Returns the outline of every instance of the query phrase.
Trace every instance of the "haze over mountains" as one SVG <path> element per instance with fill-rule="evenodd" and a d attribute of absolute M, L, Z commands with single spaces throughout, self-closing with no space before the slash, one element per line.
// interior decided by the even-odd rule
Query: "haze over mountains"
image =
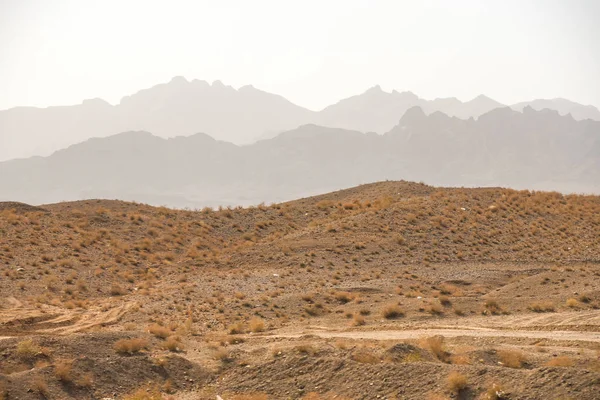
<path fill-rule="evenodd" d="M 195 207 L 225 205 L 244 205 L 286 200 L 374 181 L 403 179 L 450 186 L 505 186 L 520 188 L 600 193 L 600 122 L 588 119 L 581 122 L 552 110 L 537 111 L 526 106 L 521 113 L 507 107 L 494 109 L 474 119 L 459 119 L 437 111 L 428 115 L 418 106 L 407 110 L 396 125 L 383 135 L 308 124 L 247 146 L 240 146 L 214 139 L 203 133 L 167 139 L 143 131 L 122 133 L 105 138 L 94 138 L 55 153 L 50 156 L 0 162 L 0 200 L 14 200 L 37 204 L 87 198 L 114 198 L 180 207 Z"/>
<path fill-rule="evenodd" d="M 176 77 L 170 81 L 123 98 L 118 105 L 112 105 L 100 99 L 87 100 L 78 105 L 42 108 L 21 107 L 0 111 L 0 161 L 37 155 L 48 155 L 55 151 L 94 137 L 105 137 L 122 132 L 143 130 L 164 138 L 193 135 L 201 131 L 216 139 L 239 144 L 248 144 L 260 139 L 271 138 L 284 131 L 295 129 L 302 125 L 311 124 L 327 127 L 383 134 L 391 130 L 409 108 L 419 106 L 427 115 L 437 111 L 464 119 L 476 118 L 503 105 L 483 95 L 465 103 L 453 98 L 425 100 L 410 92 L 386 92 L 376 86 L 359 95 L 348 98 L 317 112 L 295 105 L 282 97 L 247 86 L 235 89 L 218 81 L 211 84 L 198 80 L 187 81 L 184 77 Z M 511 107 L 519 111 L 528 105 L 537 110 L 546 108 L 556 110 L 562 115 L 570 113 L 575 120 L 592 119 L 600 121 L 600 111 L 592 106 L 585 106 L 562 99 L 554 99 L 520 103 Z"/>

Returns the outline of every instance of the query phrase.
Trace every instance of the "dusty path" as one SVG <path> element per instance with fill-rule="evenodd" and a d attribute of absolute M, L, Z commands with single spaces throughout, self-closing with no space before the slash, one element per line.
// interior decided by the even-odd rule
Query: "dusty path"
<path fill-rule="evenodd" d="M 307 335 L 313 335 L 324 338 L 338 338 L 384 340 L 406 340 L 438 335 L 449 337 L 500 338 L 522 338 L 573 341 L 600 342 L 600 310 L 584 310 L 555 313 L 547 313 L 541 314 L 529 313 L 505 316 L 475 316 L 464 318 L 450 318 L 442 320 L 416 321 L 410 321 L 391 323 L 359 330 L 354 330 L 328 326 L 309 326 L 276 332 L 273 337 L 290 338 L 295 338 Z"/>
<path fill-rule="evenodd" d="M 359 331 L 306 330 L 301 332 L 277 334 L 270 337 L 289 338 L 296 338 L 308 335 L 312 335 L 324 338 L 340 338 L 359 339 L 382 340 L 400 340 L 417 339 L 423 337 L 440 335 L 446 337 L 474 337 L 478 338 L 491 337 L 544 339 L 568 341 L 577 341 L 600 342 L 600 332 L 556 331 L 503 330 L 497 329 L 476 328 L 462 329 L 440 328 L 440 329 L 385 330 Z"/>
<path fill-rule="evenodd" d="M 99 306 L 89 309 L 82 310 L 78 309 L 73 310 L 50 307 L 43 310 L 20 307 L 3 310 L 0 314 L 0 339 L 23 334 L 50 334 L 65 335 L 78 332 L 82 332 L 97 327 L 110 325 L 119 321 L 135 304 L 134 302 L 126 302 L 109 308 Z"/>

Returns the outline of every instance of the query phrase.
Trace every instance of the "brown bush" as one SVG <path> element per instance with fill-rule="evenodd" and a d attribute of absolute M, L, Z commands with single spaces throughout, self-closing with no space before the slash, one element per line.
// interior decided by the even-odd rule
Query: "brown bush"
<path fill-rule="evenodd" d="M 362 349 L 357 351 L 351 356 L 353 360 L 361 363 L 374 364 L 378 363 L 381 361 L 380 357 L 379 357 L 371 351 L 370 351 L 366 349 Z"/>
<path fill-rule="evenodd" d="M 535 302 L 531 304 L 530 304 L 528 308 L 532 311 L 537 312 L 554 312 L 555 308 L 554 304 L 550 301 L 542 301 L 540 302 Z"/>
<path fill-rule="evenodd" d="M 554 358 L 550 360 L 546 363 L 546 366 L 553 367 L 570 367 L 574 365 L 574 361 L 571 357 L 564 355 L 563 356 L 559 356 Z"/>
<path fill-rule="evenodd" d="M 114 348 L 117 353 L 122 354 L 132 354 L 137 353 L 144 349 L 148 348 L 149 344 L 148 340 L 141 338 L 135 338 L 131 339 L 123 339 L 119 340 L 114 344 Z"/>
<path fill-rule="evenodd" d="M 458 393 L 466 389 L 468 385 L 468 381 L 466 376 L 457 371 L 452 371 L 447 378 L 447 385 L 449 390 L 454 393 Z"/>
<path fill-rule="evenodd" d="M 485 394 L 485 399 L 488 400 L 500 400 L 507 399 L 506 394 L 502 386 L 496 383 L 493 383 L 488 389 Z"/>
<path fill-rule="evenodd" d="M 484 309 L 481 314 L 488 315 L 496 315 L 507 314 L 506 310 L 497 303 L 497 301 L 493 300 L 487 300 L 484 304 Z"/>
<path fill-rule="evenodd" d="M 173 351 L 173 352 L 177 351 L 181 351 L 185 348 L 181 342 L 181 338 L 179 336 L 173 335 L 174 336 L 170 336 L 162 343 L 162 347 L 166 350 Z"/>
<path fill-rule="evenodd" d="M 37 393 L 43 396 L 43 397 L 47 397 L 49 392 L 48 387 L 48 385 L 46 381 L 43 377 L 39 376 L 35 378 L 34 378 L 32 382 L 32 389 Z"/>
<path fill-rule="evenodd" d="M 366 324 L 365 318 L 359 314 L 355 314 L 353 320 L 352 325 L 355 326 L 361 326 Z"/>
<path fill-rule="evenodd" d="M 162 326 L 158 324 L 154 323 L 155 324 L 151 324 L 148 328 L 148 332 L 158 338 L 165 339 L 171 335 L 172 334 L 171 330 L 166 327 Z"/>
<path fill-rule="evenodd" d="M 340 302 L 340 303 L 345 304 L 353 300 L 354 299 L 354 295 L 352 293 L 346 292 L 336 292 L 334 295 L 335 299 Z"/>
<path fill-rule="evenodd" d="M 254 333 L 262 332 L 265 330 L 265 326 L 264 322 L 261 318 L 255 317 L 250 320 L 248 324 L 249 330 Z"/>
<path fill-rule="evenodd" d="M 443 362 L 448 362 L 450 358 L 450 353 L 447 351 L 444 343 L 445 341 L 443 336 L 434 336 L 421 339 L 419 345 L 423 348 L 429 351 L 439 360 Z"/>
<path fill-rule="evenodd" d="M 393 304 L 394 305 L 389 305 L 384 307 L 382 311 L 382 316 L 386 319 L 396 319 L 404 316 L 404 313 L 401 308 L 397 305 Z"/>
<path fill-rule="evenodd" d="M 42 352 L 42 348 L 31 340 L 32 339 L 28 339 L 17 343 L 17 347 L 16 352 L 18 357 L 25 359 L 32 358 L 36 356 Z"/>
<path fill-rule="evenodd" d="M 62 360 L 57 362 L 54 366 L 54 373 L 56 377 L 59 381 L 67 383 L 71 382 L 73 378 L 72 375 L 73 364 L 73 360 Z"/>
<path fill-rule="evenodd" d="M 240 323 L 235 323 L 237 324 L 234 324 L 229 327 L 229 333 L 233 335 L 236 334 L 241 334 L 245 332 L 245 329 L 244 324 Z"/>
<path fill-rule="evenodd" d="M 570 308 L 577 308 L 579 305 L 579 303 L 577 299 L 574 298 L 570 298 L 566 300 L 566 306 Z"/>
<path fill-rule="evenodd" d="M 526 360 L 525 355 L 521 351 L 517 350 L 501 350 L 497 352 L 501 363 L 506 366 L 512 368 L 521 368 Z"/>

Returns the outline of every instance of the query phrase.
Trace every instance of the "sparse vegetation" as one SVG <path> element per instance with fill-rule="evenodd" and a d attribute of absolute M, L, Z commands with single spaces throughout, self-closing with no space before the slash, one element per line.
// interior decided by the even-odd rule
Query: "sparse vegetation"
<path fill-rule="evenodd" d="M 396 319 L 404 316 L 404 313 L 400 307 L 396 305 L 392 304 L 384 307 L 383 311 L 382 309 L 382 314 L 385 319 Z"/>
<path fill-rule="evenodd" d="M 451 392 L 455 393 L 459 393 L 467 388 L 468 384 L 468 381 L 466 376 L 457 371 L 452 371 L 447 378 L 447 382 L 448 388 Z"/>
<path fill-rule="evenodd" d="M 116 342 L 114 346 L 115 351 L 120 354 L 134 354 L 139 352 L 144 349 L 148 349 L 149 343 L 146 339 L 140 338 L 134 338 L 132 339 L 121 339 Z"/>
<path fill-rule="evenodd" d="M 525 356 L 522 351 L 517 350 L 513 350 L 506 349 L 498 351 L 498 356 L 502 365 L 512 368 L 521 368 L 526 360 Z"/>
<path fill-rule="evenodd" d="M 15 337 L 0 341 L 0 384 L 5 381 L 11 398 L 20 394 L 22 384 L 36 396 L 33 380 L 37 375 L 45 381 L 49 399 L 66 393 L 104 395 L 106 381 L 99 366 L 118 369 L 115 386 L 105 393 L 116 397 L 157 394 L 164 398 L 190 392 L 199 397 L 231 399 L 230 388 L 271 393 L 284 397 L 332 398 L 331 389 L 369 399 L 373 392 L 385 396 L 402 387 L 406 396 L 427 398 L 428 389 L 452 397 L 501 399 L 510 396 L 534 397 L 553 395 L 591 400 L 587 389 L 600 371 L 591 341 L 574 341 L 556 331 L 575 329 L 562 320 L 562 312 L 580 326 L 577 336 L 593 335 L 599 301 L 600 269 L 592 260 L 599 257 L 593 239 L 600 230 L 600 205 L 596 197 L 495 189 L 437 189 L 418 184 L 387 182 L 271 206 L 235 207 L 210 210 L 176 210 L 122 202 L 99 200 L 49 205 L 49 212 L 34 216 L 0 211 L 0 317 L 4 336 Z M 444 377 L 452 368 L 468 377 L 465 389 L 453 389 Z M 559 377 L 538 388 L 524 386 L 543 374 Z M 515 380 L 506 390 L 487 379 Z M 444 335 L 452 328 L 452 335 L 416 339 L 435 330 Z M 511 331 L 528 330 L 527 338 L 511 338 Z M 390 341 L 402 344 L 391 352 Z M 545 326 L 546 332 L 536 332 L 534 326 Z M 151 379 L 158 387 L 143 386 Z M 423 377 L 432 385 L 425 391 Z M 388 379 L 397 372 L 401 380 Z"/>

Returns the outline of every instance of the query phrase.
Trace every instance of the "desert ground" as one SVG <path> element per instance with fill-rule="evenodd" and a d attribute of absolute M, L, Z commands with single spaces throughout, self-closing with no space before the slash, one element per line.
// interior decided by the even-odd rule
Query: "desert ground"
<path fill-rule="evenodd" d="M 381 182 L 285 203 L 242 208 L 178 210 L 119 201 L 91 200 L 35 206 L 18 203 L 0 203 L 0 399 L 312 399 L 600 399 L 600 197 L 492 188 L 438 188 L 412 182 Z"/>

